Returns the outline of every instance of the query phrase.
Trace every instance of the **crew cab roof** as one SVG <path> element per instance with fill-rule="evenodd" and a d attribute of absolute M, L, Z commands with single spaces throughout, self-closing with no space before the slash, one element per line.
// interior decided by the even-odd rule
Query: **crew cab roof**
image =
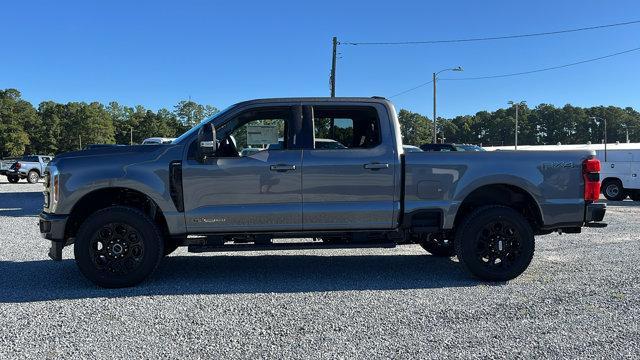
<path fill-rule="evenodd" d="M 286 98 L 265 98 L 248 100 L 235 104 L 235 106 L 243 106 L 257 104 L 280 103 L 316 102 L 339 103 L 343 102 L 348 103 L 358 102 L 363 103 L 374 103 L 391 104 L 390 101 L 382 97 L 290 97 Z"/>

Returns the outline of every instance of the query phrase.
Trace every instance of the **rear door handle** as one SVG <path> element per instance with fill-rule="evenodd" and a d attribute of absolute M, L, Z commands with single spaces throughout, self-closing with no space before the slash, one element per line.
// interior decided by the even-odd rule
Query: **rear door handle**
<path fill-rule="evenodd" d="M 294 171 L 296 170 L 296 166 L 294 165 L 282 164 L 278 164 L 276 165 L 271 165 L 270 168 L 271 171 L 283 172 L 290 171 Z"/>
<path fill-rule="evenodd" d="M 365 164 L 364 167 L 365 169 L 374 170 L 385 169 L 389 168 L 389 164 L 387 163 L 368 163 L 370 164 Z"/>

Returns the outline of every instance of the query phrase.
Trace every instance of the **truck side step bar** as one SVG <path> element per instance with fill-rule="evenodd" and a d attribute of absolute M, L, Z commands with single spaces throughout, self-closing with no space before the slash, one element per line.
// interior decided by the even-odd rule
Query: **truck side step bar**
<path fill-rule="evenodd" d="M 231 243 L 223 245 L 188 245 L 188 252 L 194 253 L 213 252 L 248 251 L 290 250 L 323 249 L 340 249 L 363 248 L 392 248 L 396 246 L 396 243 L 363 242 L 361 243 L 336 243 L 314 242 L 301 242 L 297 243 L 271 243 L 265 244 L 243 243 Z"/>

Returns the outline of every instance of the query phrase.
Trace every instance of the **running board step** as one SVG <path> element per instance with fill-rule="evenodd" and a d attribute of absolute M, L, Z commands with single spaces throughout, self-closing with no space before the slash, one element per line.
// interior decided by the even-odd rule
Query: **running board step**
<path fill-rule="evenodd" d="M 213 252 L 253 251 L 293 250 L 322 249 L 341 249 L 364 248 L 394 248 L 397 243 L 370 243 L 366 242 L 360 243 L 336 243 L 310 242 L 305 242 L 303 243 L 288 243 L 254 244 L 237 244 L 215 245 L 188 245 L 188 252 L 194 253 Z"/>

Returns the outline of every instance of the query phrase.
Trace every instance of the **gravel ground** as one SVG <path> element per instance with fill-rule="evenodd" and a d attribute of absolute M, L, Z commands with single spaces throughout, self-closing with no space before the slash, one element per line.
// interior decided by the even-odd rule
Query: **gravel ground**
<path fill-rule="evenodd" d="M 151 280 L 136 288 L 120 290 L 100 290 L 81 277 L 73 261 L 71 248 L 65 249 L 63 262 L 57 263 L 47 259 L 48 244 L 40 238 L 36 217 L 41 205 L 41 185 L 8 184 L 3 176 L 0 182 L 0 358 L 312 358 L 640 358 L 640 207 L 629 201 L 608 204 L 607 229 L 585 229 L 582 234 L 560 236 L 555 234 L 538 238 L 536 255 L 529 269 L 517 279 L 503 284 L 487 284 L 471 279 L 455 261 L 431 257 L 416 245 L 380 250 L 339 250 L 206 254 L 190 254 L 180 249 L 166 259 Z"/>

